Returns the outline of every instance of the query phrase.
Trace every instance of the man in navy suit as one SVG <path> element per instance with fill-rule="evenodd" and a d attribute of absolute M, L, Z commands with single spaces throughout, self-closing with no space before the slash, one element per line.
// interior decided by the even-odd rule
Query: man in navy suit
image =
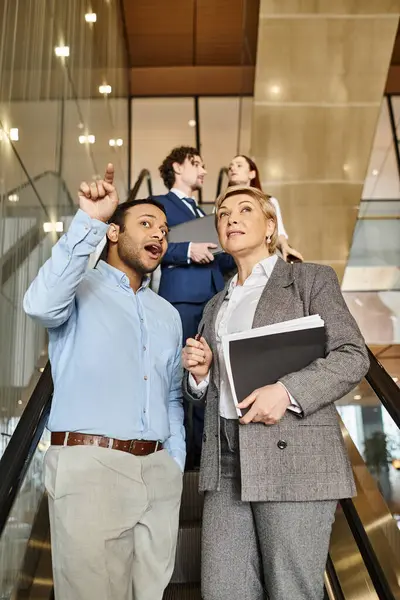
<path fill-rule="evenodd" d="M 217 248 L 212 242 L 194 243 L 189 241 L 178 243 L 169 243 L 168 250 L 163 258 L 159 294 L 173 304 L 180 314 L 183 327 L 183 342 L 196 334 L 205 303 L 224 287 L 224 274 L 235 267 L 232 257 L 222 253 L 214 256 L 210 250 Z M 169 192 L 156 198 L 165 207 L 168 223 L 170 227 L 201 217 L 205 214 L 193 199 L 193 193 L 201 188 L 206 171 L 203 161 L 195 148 L 182 146 L 172 150 L 160 167 L 160 174 Z"/>
<path fill-rule="evenodd" d="M 193 243 L 189 240 L 181 243 L 170 243 L 162 262 L 160 284 L 158 293 L 177 309 L 181 317 L 183 328 L 183 344 L 188 338 L 196 335 L 205 304 L 224 287 L 224 274 L 235 268 L 235 263 L 229 255 L 222 253 L 214 256 L 211 251 L 217 247 L 212 242 Z M 173 149 L 159 168 L 161 176 L 169 192 L 156 198 L 165 207 L 168 223 L 170 227 L 198 218 L 202 218 L 205 214 L 193 198 L 193 193 L 202 187 L 206 170 L 197 148 L 182 146 Z M 204 409 L 195 407 L 193 411 L 193 430 L 194 460 L 197 464 L 200 455 L 204 417 Z M 189 433 L 188 440 L 190 446 L 191 442 Z"/>

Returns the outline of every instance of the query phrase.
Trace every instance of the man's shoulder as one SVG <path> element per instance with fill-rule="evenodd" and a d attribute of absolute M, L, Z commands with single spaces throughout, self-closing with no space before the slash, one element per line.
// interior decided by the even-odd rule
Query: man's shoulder
<path fill-rule="evenodd" d="M 172 201 L 174 194 L 173 196 L 173 192 L 169 192 L 171 191 L 168 192 L 160 195 L 153 195 L 154 200 L 155 200 L 163 204 L 166 202 L 168 202 Z"/>

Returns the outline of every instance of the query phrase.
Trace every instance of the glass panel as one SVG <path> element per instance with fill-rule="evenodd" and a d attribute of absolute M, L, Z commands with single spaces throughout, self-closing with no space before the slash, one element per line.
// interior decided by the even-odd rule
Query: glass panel
<path fill-rule="evenodd" d="M 42 475 L 44 455 L 49 443 L 49 435 L 46 431 L 39 444 L 25 477 L 0 540 L 0 600 L 8 600 L 12 598 L 16 586 L 22 574 L 21 569 L 35 519 L 44 491 L 43 479 Z M 9 429 L 14 429 L 17 423 L 13 423 Z"/>
<path fill-rule="evenodd" d="M 352 466 L 357 488 L 357 496 L 353 499 L 355 507 L 378 559 L 395 597 L 400 599 L 400 473 L 398 469 L 398 460 L 400 456 L 400 435 L 397 427 L 367 382 L 363 380 L 355 390 L 337 403 L 337 408 L 345 427 L 344 434 L 345 442 Z M 348 558 L 350 568 L 352 563 Z"/>
<path fill-rule="evenodd" d="M 362 197 L 368 199 L 383 199 L 400 198 L 400 182 L 392 136 L 386 98 L 383 98 L 381 111 L 377 126 L 368 169 L 365 181 Z M 397 124 L 400 120 L 400 99 L 393 96 L 392 100 Z"/>
<path fill-rule="evenodd" d="M 376 481 L 380 491 L 385 500 L 390 511 L 400 526 L 400 431 L 367 382 L 363 380 L 357 388 L 337 403 L 337 409 L 351 438 L 366 464 L 370 473 Z"/>
<path fill-rule="evenodd" d="M 132 102 L 132 187 L 141 170 L 145 168 L 149 170 L 151 174 L 154 194 L 166 194 L 166 189 L 160 177 L 158 169 L 163 160 L 174 147 L 183 145 L 196 146 L 194 98 L 134 98 Z"/>

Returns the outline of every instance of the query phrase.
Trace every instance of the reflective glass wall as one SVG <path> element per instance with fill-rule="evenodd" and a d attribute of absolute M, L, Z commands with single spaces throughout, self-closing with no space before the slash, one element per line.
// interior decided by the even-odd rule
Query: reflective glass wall
<path fill-rule="evenodd" d="M 0 340 L 0 456 L 4 450 L 31 393 L 46 359 L 46 333 L 23 314 L 22 299 L 28 286 L 50 254 L 51 248 L 76 210 L 76 191 L 80 182 L 100 176 L 110 159 L 115 163 L 118 190 L 123 198 L 127 193 L 128 82 L 118 1 L 93 0 L 90 4 L 83 0 L 0 0 Z M 15 582 L 42 492 L 41 464 L 47 442 L 45 438 L 39 447 L 0 544 L 0 598 L 9 598 Z"/>
<path fill-rule="evenodd" d="M 136 98 L 132 100 L 132 181 L 135 181 L 142 168 L 150 170 L 154 194 L 162 194 L 166 191 L 157 169 L 167 154 L 176 146 L 185 145 L 196 146 L 196 139 L 200 138 L 200 150 L 207 169 L 202 196 L 202 203 L 213 203 L 215 199 L 218 175 L 221 167 L 227 166 L 232 158 L 239 153 L 250 154 L 251 117 L 253 97 L 198 97 L 198 105 L 197 120 L 195 101 L 194 97 L 162 98 Z"/>

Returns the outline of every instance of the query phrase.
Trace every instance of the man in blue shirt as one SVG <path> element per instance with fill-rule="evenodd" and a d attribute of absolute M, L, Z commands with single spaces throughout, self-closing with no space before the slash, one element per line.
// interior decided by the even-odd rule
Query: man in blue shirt
<path fill-rule="evenodd" d="M 181 351 L 182 329 L 179 314 L 168 302 L 150 290 L 148 274 L 156 269 L 166 252 L 168 227 L 164 207 L 151 199 L 127 202 L 119 205 L 117 193 L 113 185 L 114 171 L 110 163 L 103 181 L 90 184 L 82 183 L 79 192 L 80 207 L 68 231 L 53 248 L 51 257 L 42 268 L 25 295 L 24 310 L 48 328 L 50 358 L 54 383 L 54 395 L 48 427 L 51 432 L 51 445 L 45 458 L 45 482 L 49 499 L 55 595 L 63 600 L 133 600 L 161 600 L 173 571 L 185 455 L 181 382 Z M 107 260 L 99 262 L 95 269 L 87 270 L 89 258 L 105 235 L 107 239 Z"/>

